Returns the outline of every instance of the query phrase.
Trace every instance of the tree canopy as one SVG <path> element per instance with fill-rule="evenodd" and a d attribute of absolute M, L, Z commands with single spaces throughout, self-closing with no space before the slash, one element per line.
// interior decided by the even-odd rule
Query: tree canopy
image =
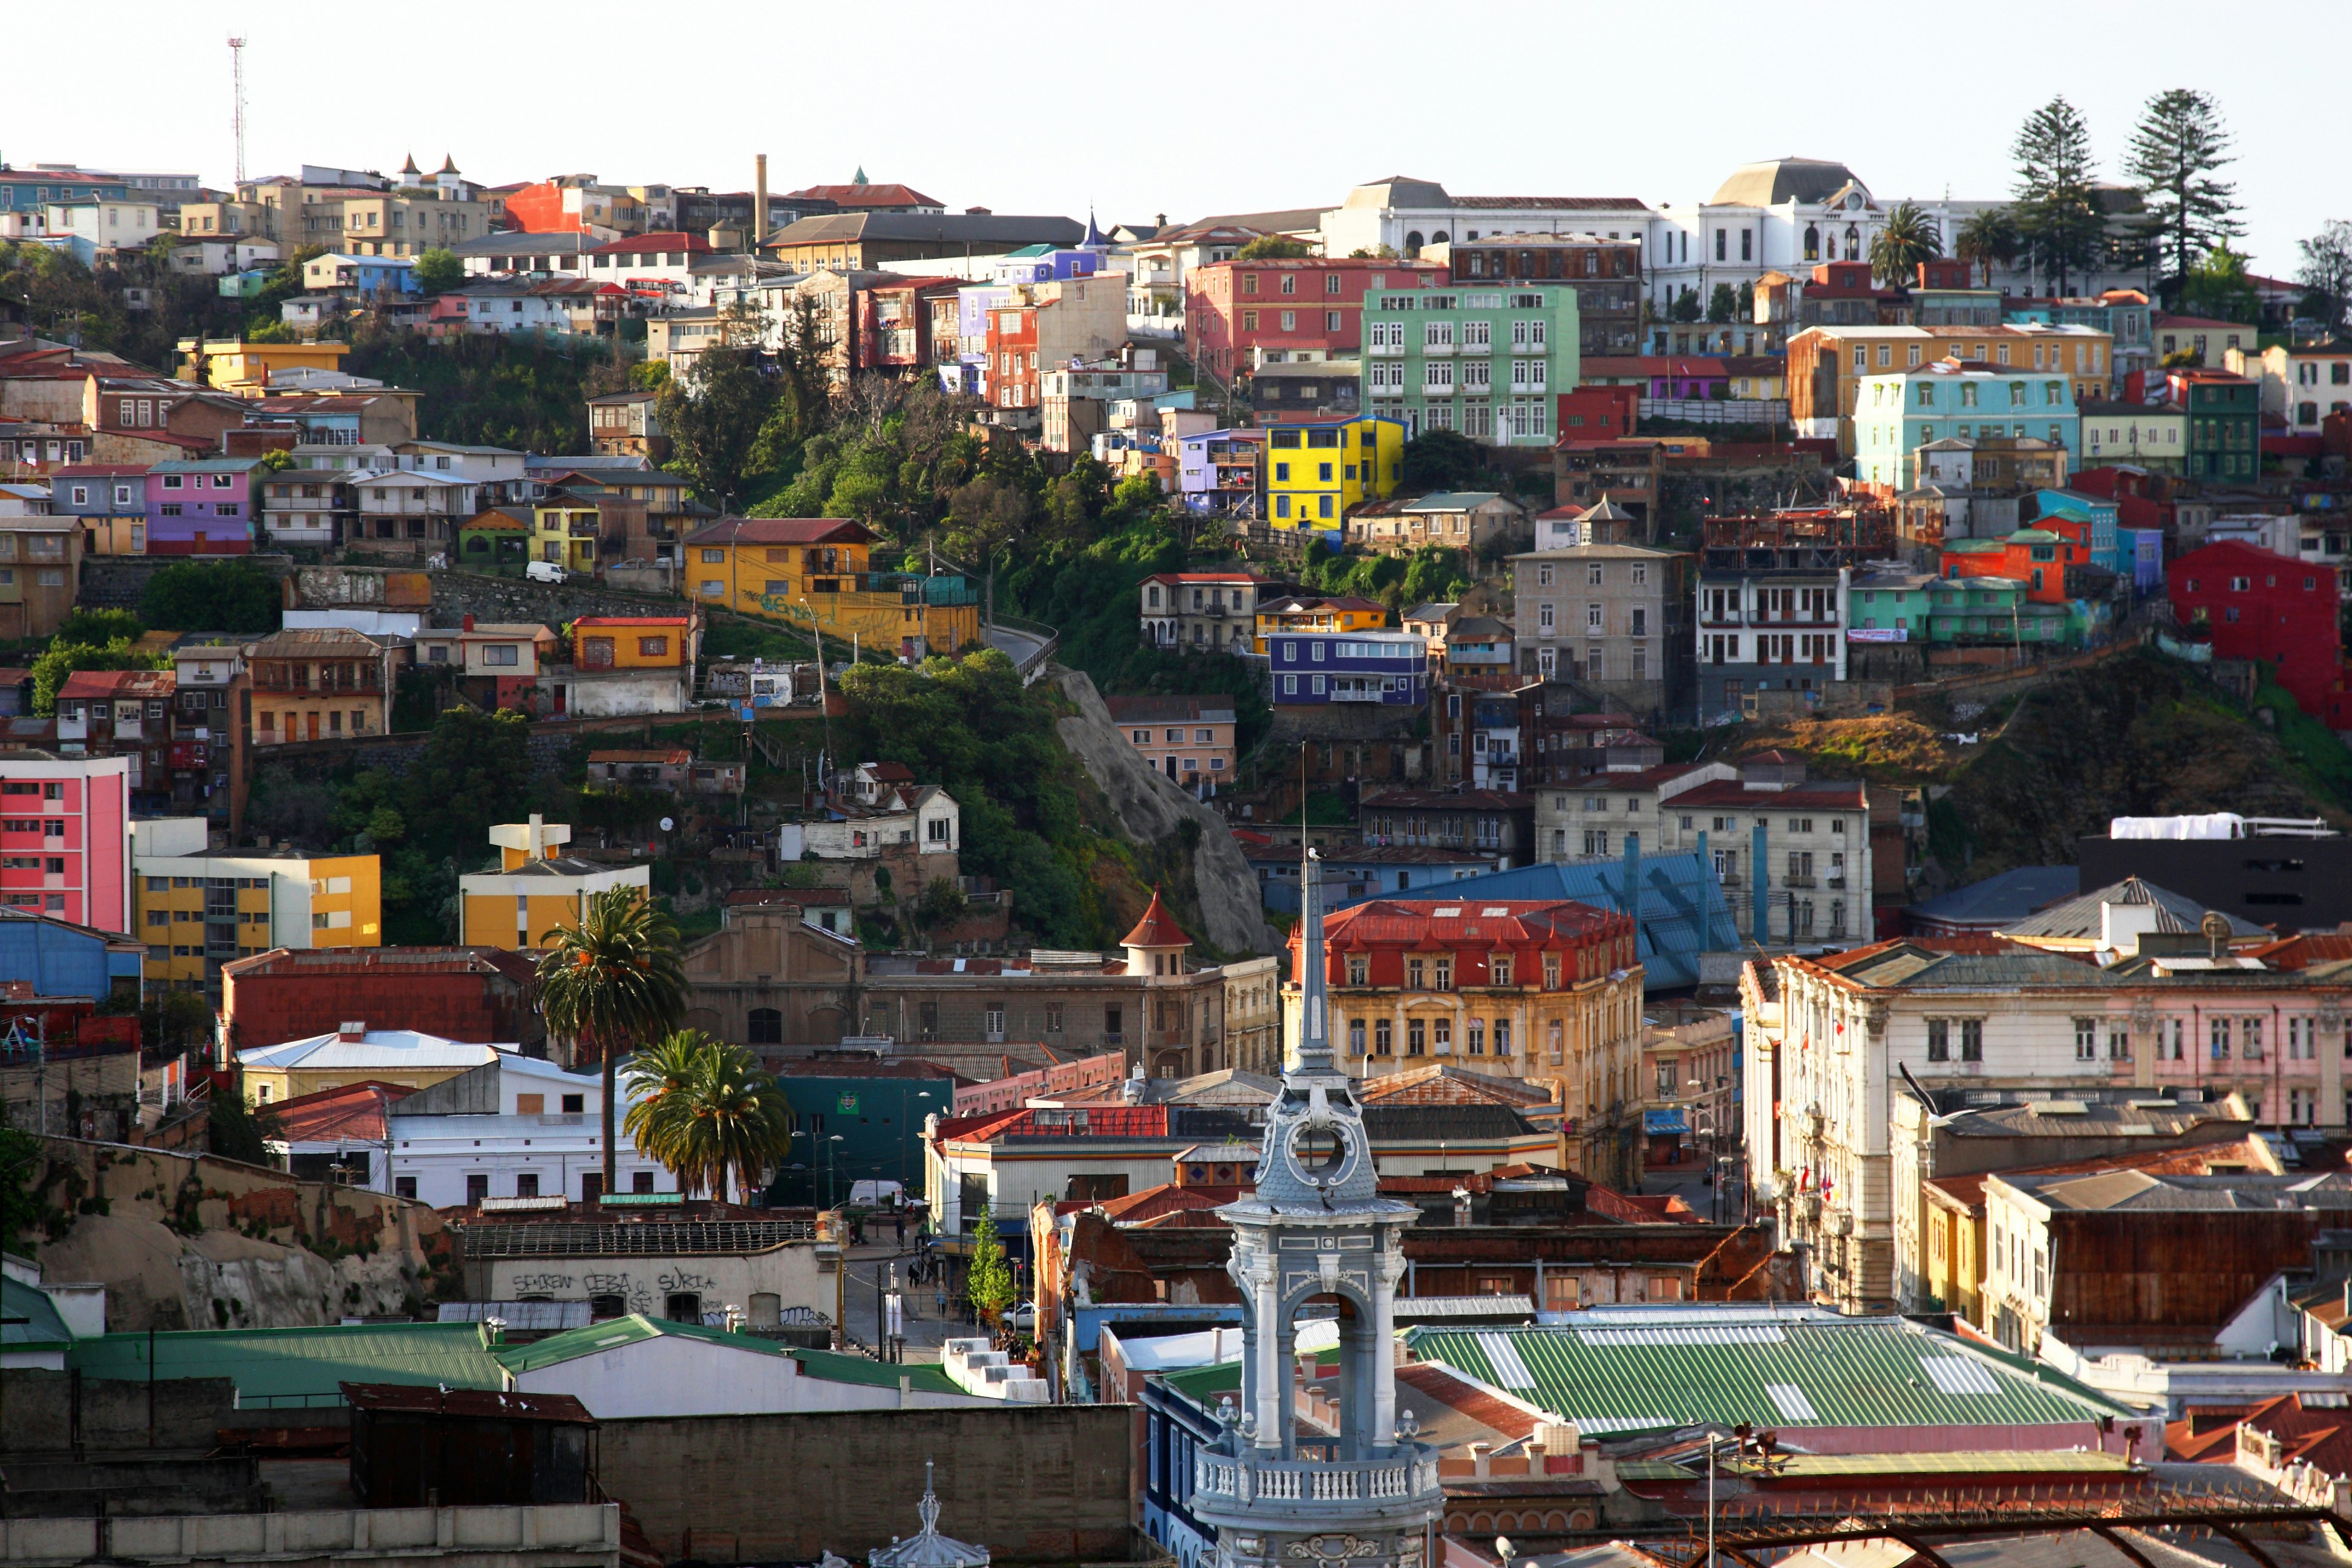
<path fill-rule="evenodd" d="M 2011 211 L 2024 253 L 2061 295 L 2068 293 L 2073 279 L 2093 268 L 2101 254 L 2105 237 L 2104 209 L 2095 186 L 2089 128 L 2083 115 L 2062 94 L 2030 115 L 2011 145 L 2016 166 L 2016 202 Z"/>
<path fill-rule="evenodd" d="M 277 578 L 261 566 L 247 560 L 230 560 L 214 563 L 182 562 L 166 566 L 151 575 L 142 595 L 140 619 L 148 626 L 181 631 L 267 635 L 278 629 L 282 617 L 282 595 Z"/>
<path fill-rule="evenodd" d="M 2144 188 L 2149 232 L 2166 250 L 2173 289 L 2183 288 L 2192 268 L 2207 252 L 2244 232 L 2235 212 L 2235 184 L 2217 177 L 2217 171 L 2234 161 L 2229 150 L 2232 141 L 2212 96 L 2191 89 L 2171 89 L 2159 93 L 2147 103 L 2127 151 L 2123 173 Z"/>

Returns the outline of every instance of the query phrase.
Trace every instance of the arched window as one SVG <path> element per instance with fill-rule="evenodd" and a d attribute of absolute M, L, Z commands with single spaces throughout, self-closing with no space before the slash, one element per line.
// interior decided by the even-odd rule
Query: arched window
<path fill-rule="evenodd" d="M 1816 226 L 1809 224 L 1804 231 L 1803 243 L 1803 254 L 1805 260 L 1820 260 L 1820 236 Z"/>
<path fill-rule="evenodd" d="M 1449 235 L 1447 231 L 1438 231 L 1433 237 L 1432 243 L 1438 244 L 1449 243 Z"/>
<path fill-rule="evenodd" d="M 1861 259 L 1861 245 L 1859 229 L 1854 226 L 1849 225 L 1845 233 L 1845 259 L 1851 261 Z"/>
<path fill-rule="evenodd" d="M 779 1045 L 782 1043 L 782 1016 L 780 1010 L 772 1008 L 754 1008 L 750 1010 L 747 1020 L 747 1042 L 752 1045 Z"/>
<path fill-rule="evenodd" d="M 1408 231 L 1404 240 L 1404 250 L 1407 258 L 1417 257 L 1423 245 L 1423 237 L 1420 231 Z"/>

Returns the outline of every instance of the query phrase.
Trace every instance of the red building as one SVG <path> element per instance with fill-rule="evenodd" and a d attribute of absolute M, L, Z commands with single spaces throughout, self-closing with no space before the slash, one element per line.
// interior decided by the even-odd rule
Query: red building
<path fill-rule="evenodd" d="M 1557 421 L 1554 427 L 1563 439 L 1614 439 L 1636 434 L 1641 387 L 1631 384 L 1603 385 L 1584 385 L 1557 395 Z"/>
<path fill-rule="evenodd" d="M 1318 357 L 1353 356 L 1360 352 L 1362 297 L 1370 289 L 1431 288 L 1449 281 L 1448 268 L 1433 264 L 1372 258 L 1302 258 L 1218 262 L 1192 268 L 1186 276 L 1188 347 L 1196 365 L 1223 379 L 1254 369 L 1258 350 L 1289 358 L 1303 351 Z"/>
<path fill-rule="evenodd" d="M 112 932 L 131 931 L 130 796 L 138 763 L 128 757 L 62 755 L 27 749 L 0 753 L 0 904 Z"/>
<path fill-rule="evenodd" d="M 2275 665 L 2278 683 L 2293 694 L 2302 710 L 2338 731 L 2352 730 L 2352 703 L 2347 703 L 2338 618 L 2337 580 L 2334 570 L 2233 541 L 2213 543 L 2172 561 L 2166 570 L 2172 613 L 2180 624 L 2207 633 L 2216 658 L 2262 660 Z"/>
<path fill-rule="evenodd" d="M 222 1016 L 231 1047 L 260 1047 L 335 1032 L 348 1020 L 379 1020 L 457 1041 L 531 1045 L 545 1036 L 534 1006 L 533 964 L 525 955 L 490 947 L 452 947 L 279 949 L 226 963 L 222 969 Z"/>
<path fill-rule="evenodd" d="M 2038 604 L 2063 604 L 2073 596 L 2066 577 L 2069 568 L 2091 563 L 2087 523 L 2071 525 L 2081 537 L 2072 538 L 2057 529 L 2069 523 L 2067 519 L 2044 520 L 1998 540 L 1969 540 L 1948 542 L 1942 554 L 1943 574 L 1948 579 L 1983 577 L 2016 580 L 2026 585 L 2026 599 Z"/>

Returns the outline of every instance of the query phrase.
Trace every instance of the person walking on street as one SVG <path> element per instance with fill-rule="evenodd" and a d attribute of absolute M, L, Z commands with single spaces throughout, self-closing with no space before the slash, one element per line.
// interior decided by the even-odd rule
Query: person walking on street
<path fill-rule="evenodd" d="M 903 1211 L 893 1214 L 893 1222 L 896 1243 L 899 1248 L 903 1249 L 905 1242 L 905 1218 Z"/>

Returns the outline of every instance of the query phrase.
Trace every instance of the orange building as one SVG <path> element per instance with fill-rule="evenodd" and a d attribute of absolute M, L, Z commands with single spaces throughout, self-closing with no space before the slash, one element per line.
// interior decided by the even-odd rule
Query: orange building
<path fill-rule="evenodd" d="M 1945 578 L 1999 577 L 2025 584 L 2027 599 L 2034 603 L 2061 604 L 2067 602 L 2066 568 L 2092 563 L 2086 525 L 2083 525 L 2085 537 L 2078 540 L 2043 527 L 2021 529 L 2001 539 L 1953 541 L 1945 545 L 1942 556 Z"/>

